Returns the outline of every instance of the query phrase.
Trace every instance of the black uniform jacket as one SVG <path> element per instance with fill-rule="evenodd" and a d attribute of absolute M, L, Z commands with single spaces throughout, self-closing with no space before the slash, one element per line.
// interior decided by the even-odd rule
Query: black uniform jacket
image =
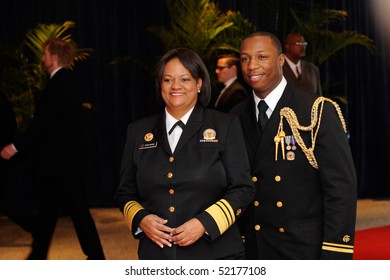
<path fill-rule="evenodd" d="M 196 105 L 183 131 L 174 153 L 171 152 L 167 137 L 165 121 L 165 113 L 146 118 L 129 125 L 122 163 L 120 185 L 116 194 L 116 198 L 135 238 L 140 238 L 138 254 L 140 259 L 218 259 L 245 252 L 238 226 L 235 221 L 243 212 L 254 197 L 254 186 L 251 180 L 250 169 L 241 128 L 237 117 Z M 195 217 L 205 226 L 207 233 L 192 245 L 183 247 L 173 245 L 162 249 L 143 234 L 135 234 L 142 218 L 151 213 L 168 220 L 167 226 L 174 228 Z"/>
<path fill-rule="evenodd" d="M 243 86 L 238 80 L 235 80 L 223 93 L 216 106 L 215 109 L 219 111 L 228 113 L 232 107 L 233 107 L 246 98 L 248 95 L 245 88 Z"/>
<path fill-rule="evenodd" d="M 84 114 L 77 81 L 72 71 L 62 68 L 56 72 L 54 76 L 50 79 L 37 103 L 33 121 L 21 135 L 15 139 L 14 144 L 17 150 L 21 152 L 28 151 L 31 158 L 33 170 L 38 176 L 66 174 L 71 170 L 85 168 L 86 142 L 84 122 Z"/>
<path fill-rule="evenodd" d="M 290 107 L 296 114 L 301 126 L 310 126 L 311 108 L 317 96 L 298 90 L 287 84 L 282 96 L 268 121 L 261 138 L 256 122 L 254 100 L 252 95 L 234 108 L 231 113 L 239 115 L 244 133 L 253 177 L 256 187 L 255 201 L 251 205 L 240 220 L 243 224 L 247 259 L 352 259 L 356 213 L 357 187 L 355 169 L 347 137 L 334 107 L 329 102 L 325 102 L 314 152 L 319 168 L 316 169 L 310 165 L 301 148 L 296 144 L 293 156 L 288 159 L 282 160 L 280 143 L 278 149 L 278 158 L 275 162 L 275 147 L 274 138 L 277 133 L 280 120 L 280 110 L 284 107 Z M 299 131 L 306 146 L 311 147 L 311 132 Z M 283 129 L 288 137 L 292 135 L 290 127 L 284 118 Z M 290 151 L 285 143 L 285 152 Z"/>
<path fill-rule="evenodd" d="M 322 94 L 320 77 L 320 73 L 318 67 L 311 63 L 307 61 L 301 60 L 301 74 L 302 76 L 299 80 L 290 67 L 290 65 L 286 62 L 283 66 L 283 75 L 289 83 L 298 88 L 302 90 L 310 92 L 319 96 L 323 95 Z"/>

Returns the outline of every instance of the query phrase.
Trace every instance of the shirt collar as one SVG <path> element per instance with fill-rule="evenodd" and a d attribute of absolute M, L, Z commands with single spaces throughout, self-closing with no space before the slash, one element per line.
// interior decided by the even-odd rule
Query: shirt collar
<path fill-rule="evenodd" d="M 57 68 L 51 72 L 50 77 L 51 78 L 62 68 L 64 67 L 59 67 Z"/>
<path fill-rule="evenodd" d="M 166 119 L 166 129 L 167 133 L 168 133 L 170 129 L 178 120 L 173 117 L 173 116 L 169 114 L 166 108 L 165 107 Z M 194 108 L 194 107 L 190 109 L 180 120 L 186 125 L 191 114 Z"/>
<path fill-rule="evenodd" d="M 237 79 L 237 78 L 238 77 L 234 77 L 228 80 L 228 81 L 224 83 L 226 89 L 227 88 Z"/>
<path fill-rule="evenodd" d="M 296 66 L 298 66 L 298 69 L 301 69 L 301 60 L 298 60 L 297 64 L 294 63 L 285 56 L 285 61 L 289 64 L 290 68 L 294 70 L 295 72 Z"/>
<path fill-rule="evenodd" d="M 269 114 L 269 116 L 271 115 L 275 108 L 279 100 L 280 99 L 287 84 L 287 82 L 285 78 L 283 76 L 281 81 L 275 89 L 269 94 L 268 94 L 264 100 L 267 104 L 269 109 L 271 110 L 271 114 Z M 257 96 L 253 90 L 253 95 L 256 106 L 257 109 L 257 104 L 259 103 L 261 99 L 258 97 Z"/>

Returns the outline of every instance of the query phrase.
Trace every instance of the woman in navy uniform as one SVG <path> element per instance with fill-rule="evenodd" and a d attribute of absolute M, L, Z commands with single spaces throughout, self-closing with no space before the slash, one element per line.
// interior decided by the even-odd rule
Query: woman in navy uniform
<path fill-rule="evenodd" d="M 128 126 L 127 139 L 123 154 L 120 183 L 116 196 L 119 206 L 134 237 L 139 239 L 138 259 L 242 259 L 244 255 L 244 247 L 236 221 L 254 197 L 254 188 L 250 175 L 250 169 L 241 128 L 237 117 L 205 108 L 210 100 L 211 90 L 209 75 L 203 62 L 198 55 L 189 49 L 180 48 L 171 50 L 164 55 L 157 66 L 156 84 L 157 98 L 165 104 L 165 110 L 161 113 L 138 121 Z"/>
<path fill-rule="evenodd" d="M 252 171 L 253 180 L 256 184 L 256 193 L 254 201 L 245 213 L 242 221 L 245 238 L 246 254 L 247 259 L 352 259 L 353 254 L 357 193 L 356 173 L 346 133 L 345 123 L 339 107 L 329 99 L 300 90 L 287 83 L 283 75 L 284 58 L 279 40 L 272 34 L 265 32 L 250 34 L 242 43 L 240 52 L 241 64 L 244 79 L 253 89 L 252 95 L 232 109 L 231 113 L 238 115 L 241 121 Z M 267 118 L 266 124 L 260 121 L 260 128 L 257 122 L 257 117 L 262 110 L 257 104 L 266 104 L 268 108 L 259 116 L 260 120 Z"/>

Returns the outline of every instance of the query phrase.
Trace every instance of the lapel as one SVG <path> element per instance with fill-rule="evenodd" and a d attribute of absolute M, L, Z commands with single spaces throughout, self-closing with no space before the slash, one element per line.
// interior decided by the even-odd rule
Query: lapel
<path fill-rule="evenodd" d="M 203 124 L 203 116 L 204 108 L 197 104 L 194 109 L 184 129 L 175 149 L 175 150 L 174 154 L 178 154 L 197 131 L 199 131 L 199 130 Z"/>
<path fill-rule="evenodd" d="M 291 107 L 292 88 L 288 83 L 271 116 L 267 123 L 260 141 L 258 149 L 257 149 L 255 158 L 258 159 L 263 158 L 265 154 L 270 150 L 268 149 L 274 149 L 275 144 L 274 142 L 274 138 L 276 135 L 278 130 L 280 119 L 280 115 L 279 113 L 281 109 L 287 106 Z"/>
<path fill-rule="evenodd" d="M 294 81 L 298 81 L 298 79 L 295 74 L 295 72 L 293 70 L 287 62 L 286 61 L 283 67 L 283 75 L 289 79 L 287 80 L 294 79 Z M 301 75 L 303 72 L 303 67 L 301 63 Z"/>
<path fill-rule="evenodd" d="M 235 86 L 236 80 L 224 91 L 224 92 L 219 101 L 219 104 L 223 103 L 230 98 L 231 95 L 233 91 Z"/>
<path fill-rule="evenodd" d="M 157 119 L 155 131 L 156 131 L 156 136 L 158 140 L 159 144 L 168 154 L 172 154 L 168 140 L 167 134 L 166 131 L 166 120 L 165 122 L 166 117 L 165 110 L 164 111 Z"/>
<path fill-rule="evenodd" d="M 306 73 L 308 69 L 307 66 L 309 65 L 305 62 L 307 61 L 301 60 L 301 74 Z"/>
<path fill-rule="evenodd" d="M 258 128 L 256 115 L 255 104 L 253 97 L 247 99 L 248 101 L 244 112 L 242 115 L 242 125 L 244 133 L 247 139 L 247 143 L 249 143 L 250 148 L 255 152 L 259 144 L 260 138 L 260 133 Z"/>
<path fill-rule="evenodd" d="M 274 138 L 276 135 L 278 130 L 280 119 L 280 115 L 279 113 L 282 108 L 286 106 L 286 100 L 288 95 L 291 95 L 287 93 L 291 90 L 287 90 L 287 87 L 286 87 L 272 114 L 270 118 L 267 123 L 267 124 L 263 133 L 262 140 L 260 145 L 260 149 L 261 151 L 265 151 L 269 149 L 270 147 L 274 145 Z"/>
<path fill-rule="evenodd" d="M 199 130 L 203 123 L 202 116 L 203 118 L 203 113 L 204 109 L 200 105 L 196 105 L 184 129 L 175 149 L 174 154 L 178 154 L 195 133 Z M 172 153 L 169 143 L 168 138 L 166 131 L 166 123 L 165 121 L 166 117 L 165 110 L 157 119 L 155 130 L 156 137 L 158 140 L 159 144 L 167 153 L 171 155 Z"/>

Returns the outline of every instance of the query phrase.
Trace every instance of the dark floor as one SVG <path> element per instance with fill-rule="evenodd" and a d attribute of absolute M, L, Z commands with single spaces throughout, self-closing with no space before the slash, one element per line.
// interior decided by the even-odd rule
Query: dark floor
<path fill-rule="evenodd" d="M 126 260 L 137 259 L 137 241 L 135 241 L 129 231 L 120 211 L 116 208 L 92 208 L 91 212 L 94 218 L 102 243 L 106 258 L 112 260 Z M 22 260 L 26 258 L 30 250 L 31 238 L 30 234 L 11 221 L 5 216 L 0 214 L 0 260 Z M 61 217 L 57 225 L 49 253 L 48 259 L 65 260 L 83 260 L 85 257 L 81 250 L 71 221 L 69 217 Z M 358 201 L 356 230 L 386 225 L 390 225 L 390 200 L 377 200 L 366 199 Z"/>

